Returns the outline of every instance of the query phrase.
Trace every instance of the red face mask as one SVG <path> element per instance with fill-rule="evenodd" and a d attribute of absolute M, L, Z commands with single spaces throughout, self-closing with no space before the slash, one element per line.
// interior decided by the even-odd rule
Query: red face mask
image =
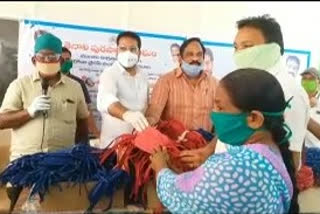
<path fill-rule="evenodd" d="M 135 146 L 139 148 L 141 150 L 146 152 L 150 154 L 158 147 L 161 146 L 166 147 L 170 147 L 175 143 L 167 137 L 167 136 L 163 134 L 155 128 L 150 127 L 148 128 L 142 132 L 138 133 L 137 137 L 135 138 L 133 142 Z"/>

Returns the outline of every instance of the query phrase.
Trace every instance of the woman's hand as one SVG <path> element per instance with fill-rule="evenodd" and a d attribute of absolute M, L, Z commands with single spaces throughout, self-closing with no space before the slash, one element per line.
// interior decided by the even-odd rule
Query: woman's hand
<path fill-rule="evenodd" d="M 158 147 L 158 148 L 154 150 L 150 157 L 151 162 L 151 166 L 152 168 L 156 173 L 157 174 L 161 169 L 169 167 L 167 163 L 169 159 L 169 156 L 167 152 L 166 148 L 164 148 Z"/>

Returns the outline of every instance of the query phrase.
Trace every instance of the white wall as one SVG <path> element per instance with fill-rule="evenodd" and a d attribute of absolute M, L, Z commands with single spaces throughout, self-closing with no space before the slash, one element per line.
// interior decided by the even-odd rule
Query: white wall
<path fill-rule="evenodd" d="M 318 62 L 320 58 L 320 48 L 318 48 L 320 34 L 320 30 L 314 27 L 320 18 L 320 2 L 0 2 L 0 18 L 19 19 L 24 18 L 45 20 L 58 22 L 107 27 L 160 33 L 186 36 L 201 36 L 201 38 L 215 41 L 228 42 L 232 42 L 236 31 L 235 22 L 240 19 L 252 15 L 260 15 L 265 13 L 269 13 L 278 20 L 281 25 L 284 36 L 285 44 L 286 48 L 295 49 L 304 49 L 312 51 L 311 65 L 318 67 Z"/>

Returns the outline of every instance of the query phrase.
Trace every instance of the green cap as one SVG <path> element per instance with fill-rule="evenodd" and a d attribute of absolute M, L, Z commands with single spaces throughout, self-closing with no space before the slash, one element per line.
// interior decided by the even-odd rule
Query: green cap
<path fill-rule="evenodd" d="M 40 36 L 36 39 L 35 44 L 34 50 L 35 54 L 42 50 L 47 49 L 53 51 L 54 53 L 61 54 L 62 52 L 62 41 L 57 37 L 49 33 L 47 33 Z"/>

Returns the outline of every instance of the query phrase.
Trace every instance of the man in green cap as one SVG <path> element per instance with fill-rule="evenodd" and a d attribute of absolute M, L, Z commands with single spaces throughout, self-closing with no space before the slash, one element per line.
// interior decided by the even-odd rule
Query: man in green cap
<path fill-rule="evenodd" d="M 312 67 L 307 69 L 301 74 L 302 79 L 301 80 L 302 87 L 304 88 L 308 95 L 310 102 L 311 109 L 317 105 L 319 96 L 320 96 L 319 92 L 320 74 L 318 70 L 316 68 Z"/>
<path fill-rule="evenodd" d="M 22 77 L 15 80 L 9 85 L 0 109 L 0 129 L 12 128 L 12 133 L 10 162 L 22 156 L 42 152 L 49 152 L 67 148 L 72 146 L 76 142 L 88 143 L 88 124 L 87 119 L 89 114 L 82 90 L 80 84 L 60 73 L 62 48 L 62 43 L 60 39 L 51 34 L 47 33 L 40 36 L 36 39 L 34 49 L 34 55 L 32 61 L 35 67 L 33 74 Z M 9 187 L 7 192 L 13 206 L 15 199 L 13 195 L 17 196 L 22 189 Z M 13 207 L 11 205 L 11 212 Z"/>
<path fill-rule="evenodd" d="M 89 133 L 93 135 L 95 138 L 99 138 L 100 136 L 100 132 L 97 127 L 92 113 L 90 109 L 92 109 L 92 104 L 90 96 L 87 88 L 84 81 L 80 78 L 72 74 L 71 73 L 70 71 L 73 66 L 73 63 L 71 59 L 72 55 L 70 50 L 65 47 L 62 47 L 62 57 L 64 62 L 63 63 L 61 66 L 61 73 L 65 74 L 67 76 L 76 81 L 81 85 L 84 95 L 86 103 L 88 106 L 88 107 L 90 114 L 88 120 Z"/>
<path fill-rule="evenodd" d="M 320 121 L 320 106 L 319 101 L 320 93 L 319 88 L 320 78 L 320 74 L 319 72 L 316 68 L 312 67 L 307 69 L 300 75 L 302 76 L 301 83 L 302 87 L 304 88 L 308 95 L 310 102 L 310 115 L 315 121 L 319 123 Z M 309 131 L 308 131 L 305 139 L 305 143 L 306 147 L 316 147 L 320 148 L 320 141 L 314 134 Z"/>

